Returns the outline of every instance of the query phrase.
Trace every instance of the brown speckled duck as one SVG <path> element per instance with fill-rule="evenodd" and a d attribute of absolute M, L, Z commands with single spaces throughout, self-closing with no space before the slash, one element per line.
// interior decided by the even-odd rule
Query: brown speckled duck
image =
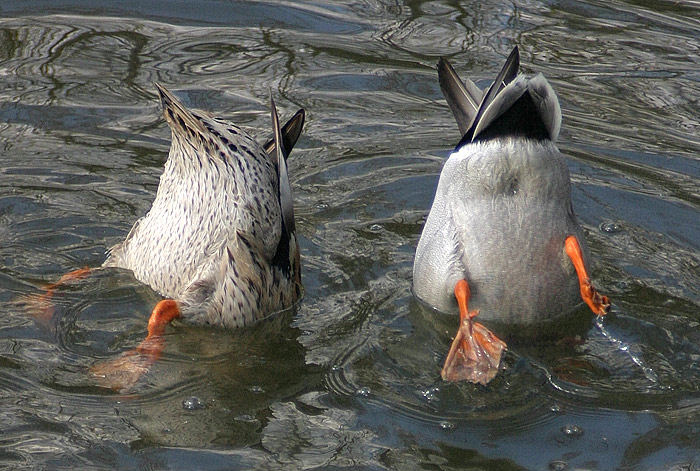
<path fill-rule="evenodd" d="M 292 305 L 300 294 L 300 267 L 290 186 L 287 173 L 286 159 L 301 130 L 304 114 L 302 110 L 281 130 L 275 106 L 271 101 L 274 139 L 263 147 L 238 126 L 200 112 L 187 109 L 165 88 L 156 84 L 162 101 L 164 116 L 172 131 L 172 144 L 152 207 L 146 215 L 136 222 L 123 242 L 112 247 L 103 266 L 125 268 L 132 271 L 137 279 L 147 284 L 164 296 L 176 300 L 178 316 L 189 322 L 227 327 L 240 327 Z"/>
<path fill-rule="evenodd" d="M 270 99 L 274 138 L 263 147 L 238 126 L 200 111 L 189 110 L 166 89 L 156 84 L 163 107 L 163 114 L 172 132 L 172 144 L 152 207 L 147 214 L 136 222 L 124 241 L 112 247 L 103 266 L 130 269 L 137 279 L 147 284 L 166 298 L 158 303 L 149 319 L 148 336 L 137 349 L 127 352 L 115 360 L 99 363 L 92 368 L 92 373 L 105 385 L 118 389 L 130 386 L 158 358 L 163 347 L 162 335 L 167 324 L 177 318 L 191 323 L 212 325 L 230 328 L 247 325 L 293 305 L 301 293 L 299 248 L 296 237 L 292 197 L 285 159 L 299 137 L 304 121 L 304 111 L 300 110 L 280 129 L 275 103 Z M 85 276 L 86 270 L 78 270 L 73 277 Z"/>

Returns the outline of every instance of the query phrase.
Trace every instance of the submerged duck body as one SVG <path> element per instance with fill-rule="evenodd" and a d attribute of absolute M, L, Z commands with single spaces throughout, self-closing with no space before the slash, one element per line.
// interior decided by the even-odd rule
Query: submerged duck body
<path fill-rule="evenodd" d="M 485 327 L 470 321 L 478 314 L 480 318 L 513 324 L 526 324 L 553 318 L 571 311 L 583 300 L 598 314 L 604 314 L 609 307 L 608 299 L 595 292 L 588 278 L 589 257 L 582 231 L 573 213 L 569 172 L 564 159 L 555 144 L 560 129 L 561 113 L 556 95 L 542 74 L 530 78 L 516 74 L 520 63 L 516 47 L 491 87 L 483 92 L 471 81 L 462 82 L 444 58 L 438 65 L 441 87 L 464 136 L 443 167 L 433 203 L 417 247 L 413 272 L 414 294 L 443 313 L 460 309 L 460 329 L 443 371 L 445 379 L 465 379 L 485 383 L 495 374 L 504 344 L 493 335 L 494 341 L 476 339 L 476 346 L 462 344 L 463 340 L 471 341 L 475 325 L 484 330 L 482 337 L 492 335 Z M 489 349 L 496 346 L 492 359 L 478 366 L 480 360 L 490 356 Z"/>
<path fill-rule="evenodd" d="M 135 277 L 163 295 L 176 301 L 180 317 L 190 322 L 231 327 L 243 326 L 274 312 L 291 306 L 300 296 L 300 274 L 299 251 L 295 233 L 293 211 L 285 160 L 301 131 L 304 115 L 302 110 L 281 130 L 273 104 L 272 112 L 276 138 L 263 147 L 238 126 L 198 111 L 188 110 L 165 88 L 157 86 L 163 107 L 163 114 L 172 131 L 172 144 L 152 207 L 144 217 L 137 221 L 124 241 L 112 248 L 104 266 L 130 269 Z"/>
<path fill-rule="evenodd" d="M 552 318 L 567 312 L 581 302 L 576 273 L 564 250 L 563 242 L 568 235 L 574 235 L 583 242 L 583 233 L 575 218 L 571 206 L 569 172 L 563 157 L 551 139 L 537 140 L 515 134 L 466 144 L 451 154 L 442 170 L 434 201 L 418 244 L 414 267 L 414 291 L 419 298 L 442 311 L 448 312 L 458 307 L 452 290 L 459 279 L 468 279 L 471 287 L 471 306 L 480 310 L 480 318 L 513 323 L 528 323 Z M 546 81 L 541 76 L 533 83 L 545 89 Z"/>

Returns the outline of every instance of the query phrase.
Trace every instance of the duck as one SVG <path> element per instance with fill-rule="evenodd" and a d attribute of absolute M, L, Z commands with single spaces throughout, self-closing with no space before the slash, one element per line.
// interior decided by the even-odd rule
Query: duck
<path fill-rule="evenodd" d="M 171 131 L 171 146 L 152 206 L 145 216 L 136 221 L 124 240 L 110 248 L 102 268 L 112 267 L 130 270 L 136 279 L 148 285 L 164 297 L 153 309 L 148 322 L 148 335 L 137 348 L 126 352 L 116 359 L 99 362 L 91 367 L 91 374 L 104 386 L 119 390 L 129 389 L 160 355 L 164 347 L 163 336 L 166 326 L 176 318 L 191 324 L 236 328 L 250 325 L 274 313 L 292 307 L 302 293 L 299 246 L 296 234 L 292 195 L 286 160 L 299 137 L 305 120 L 305 113 L 302 108 L 281 128 L 274 100 L 270 97 L 273 138 L 262 146 L 241 127 L 202 111 L 189 109 L 161 84 L 155 84 L 161 103 L 164 117 Z M 84 268 L 63 276 L 59 283 L 86 276 L 90 269 Z"/>
<path fill-rule="evenodd" d="M 506 344 L 483 324 L 475 321 L 477 316 L 487 322 L 518 326 L 532 325 L 568 314 L 584 301 L 598 317 L 609 313 L 610 300 L 595 289 L 590 278 L 591 257 L 582 229 L 575 216 L 571 198 L 571 181 L 565 158 L 556 146 L 562 119 L 559 101 L 552 87 L 541 73 L 529 77 L 519 73 L 519 51 L 516 45 L 491 85 L 483 91 L 471 80 L 462 81 L 445 57 L 437 65 L 440 87 L 463 135 L 447 159 L 441 171 L 434 198 L 417 246 L 413 268 L 413 292 L 418 299 L 440 312 L 460 312 L 459 326 L 446 357 L 440 376 L 446 381 L 467 381 L 485 385 L 496 376 Z"/>

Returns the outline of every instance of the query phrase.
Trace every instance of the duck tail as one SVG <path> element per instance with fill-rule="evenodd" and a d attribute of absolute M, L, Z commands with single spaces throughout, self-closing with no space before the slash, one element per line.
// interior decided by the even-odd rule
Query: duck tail
<path fill-rule="evenodd" d="M 194 131 L 204 135 L 208 132 L 201 120 L 196 117 L 168 90 L 163 86 L 158 83 L 153 83 L 158 91 L 162 105 L 164 118 L 176 135 L 185 135 L 190 134 Z"/>
<path fill-rule="evenodd" d="M 542 74 L 529 78 L 517 75 L 519 66 L 519 52 L 516 45 L 491 86 L 486 91 L 468 126 L 455 150 L 468 143 L 506 137 L 521 137 L 536 140 L 556 140 L 561 126 L 561 111 L 556 94 Z M 438 67 L 439 75 L 442 69 L 441 82 L 455 83 L 455 78 L 449 78 L 451 67 Z M 448 93 L 443 89 L 448 102 L 454 113 L 453 103 L 459 103 L 452 96 L 455 92 Z M 448 90 L 459 90 L 454 86 Z M 471 97 L 476 95 L 472 92 L 468 92 Z M 461 130 L 463 126 L 457 117 Z"/>

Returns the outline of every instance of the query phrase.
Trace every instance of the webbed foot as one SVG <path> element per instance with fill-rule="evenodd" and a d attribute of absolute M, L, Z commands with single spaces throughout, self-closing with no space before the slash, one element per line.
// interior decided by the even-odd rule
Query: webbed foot
<path fill-rule="evenodd" d="M 25 312 L 42 325 L 48 327 L 53 319 L 55 312 L 55 307 L 52 300 L 56 289 L 65 284 L 71 281 L 86 278 L 91 271 L 90 267 L 84 267 L 65 274 L 56 282 L 47 285 L 44 293 L 40 294 L 31 294 L 20 297 L 19 302 L 24 305 Z"/>
<path fill-rule="evenodd" d="M 468 311 L 468 301 L 470 294 L 468 283 L 464 280 L 460 280 L 455 287 L 455 293 L 460 309 L 460 327 L 453 341 L 441 373 L 442 378 L 447 381 L 459 381 L 464 380 L 485 385 L 493 379 L 497 374 L 502 354 L 507 345 L 481 324 L 472 320 L 478 315 L 478 311 Z"/>
<path fill-rule="evenodd" d="M 135 385 L 138 380 L 142 377 L 159 358 L 165 346 L 163 334 L 167 325 L 182 314 L 176 300 L 166 299 L 159 302 L 155 307 L 149 319 L 147 337 L 141 342 L 137 348 L 125 352 L 115 359 L 98 362 L 90 368 L 90 373 L 99 385 L 121 392 L 127 391 Z"/>

